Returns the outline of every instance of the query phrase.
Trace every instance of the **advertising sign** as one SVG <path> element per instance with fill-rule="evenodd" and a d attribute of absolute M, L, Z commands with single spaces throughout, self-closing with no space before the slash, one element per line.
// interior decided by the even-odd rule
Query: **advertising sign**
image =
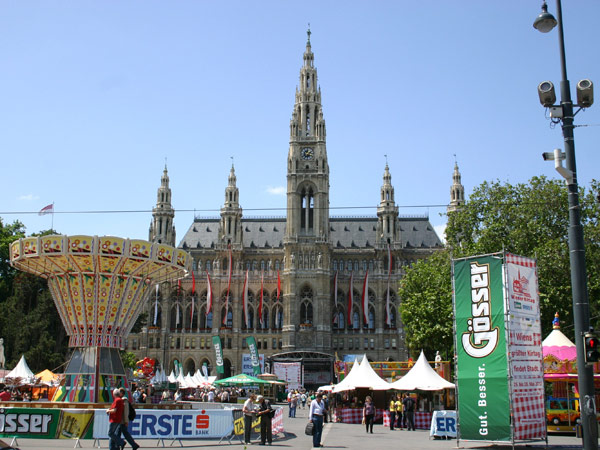
<path fill-rule="evenodd" d="M 250 351 L 251 361 L 253 371 L 252 375 L 256 376 L 261 374 L 261 366 L 259 362 L 259 358 L 256 341 L 253 336 L 248 336 L 246 339 L 247 344 Z"/>
<path fill-rule="evenodd" d="M 68 409 L 8 408 L 0 408 L 0 437 L 16 437 L 32 439 L 92 439 L 91 426 L 95 411 L 84 409 Z"/>
<path fill-rule="evenodd" d="M 285 363 L 275 362 L 273 365 L 273 372 L 277 377 L 278 379 L 286 381 L 290 390 L 297 389 L 302 386 L 302 368 L 300 362 Z"/>
<path fill-rule="evenodd" d="M 218 438 L 229 435 L 233 430 L 233 421 L 232 410 L 152 410 L 136 409 L 137 416 L 129 425 L 129 430 L 133 438 L 154 439 L 181 439 Z M 107 414 L 103 411 L 98 410 L 94 418 L 94 439 L 104 439 L 108 438 L 109 423 Z"/>
<path fill-rule="evenodd" d="M 242 356 L 242 368 L 241 372 L 248 375 L 254 375 L 254 367 L 253 369 L 251 354 L 245 353 Z M 261 371 L 260 373 L 264 372 L 264 354 L 259 354 L 259 367 Z"/>
<path fill-rule="evenodd" d="M 215 352 L 217 373 L 220 374 L 224 374 L 224 366 L 221 340 L 219 336 L 213 336 L 212 339 Z"/>
<path fill-rule="evenodd" d="M 501 255 L 490 255 L 453 261 L 454 287 L 454 305 L 456 334 L 458 410 L 460 439 L 469 440 L 502 441 L 510 441 L 512 437 L 510 419 L 507 348 L 504 312 L 504 298 L 502 260 Z"/>

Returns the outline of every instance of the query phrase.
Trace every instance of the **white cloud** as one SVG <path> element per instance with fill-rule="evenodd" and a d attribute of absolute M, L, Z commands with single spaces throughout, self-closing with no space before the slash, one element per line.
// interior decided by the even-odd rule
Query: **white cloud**
<path fill-rule="evenodd" d="M 272 195 L 285 195 L 286 191 L 286 188 L 283 186 L 274 187 L 272 186 L 268 186 L 267 188 L 267 192 Z"/>
<path fill-rule="evenodd" d="M 442 225 L 438 225 L 434 226 L 434 230 L 435 230 L 438 236 L 444 244 L 446 243 L 445 236 L 445 231 L 447 224 L 440 224 Z"/>
<path fill-rule="evenodd" d="M 32 194 L 28 194 L 26 195 L 22 195 L 18 197 L 18 200 L 29 201 L 38 200 L 39 198 L 39 196 Z"/>

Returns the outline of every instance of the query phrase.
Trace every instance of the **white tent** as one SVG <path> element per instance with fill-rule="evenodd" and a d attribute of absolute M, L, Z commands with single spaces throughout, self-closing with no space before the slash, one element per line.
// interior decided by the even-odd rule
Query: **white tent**
<path fill-rule="evenodd" d="M 372 368 L 365 354 L 360 364 L 355 363 L 349 375 L 340 383 L 333 388 L 333 393 L 360 388 L 366 388 L 374 390 L 386 390 L 391 389 L 390 384 L 381 378 Z M 358 365 L 357 370 L 354 369 Z"/>
<path fill-rule="evenodd" d="M 425 390 L 430 391 L 439 390 L 447 388 L 454 388 L 455 384 L 449 382 L 437 374 L 427 361 L 422 350 L 421 353 L 416 363 L 407 374 L 400 379 L 390 384 L 390 388 L 398 390 Z"/>
<path fill-rule="evenodd" d="M 5 375 L 5 379 L 8 378 L 20 378 L 23 385 L 24 384 L 30 383 L 34 381 L 35 377 L 34 373 L 31 371 L 26 362 L 24 355 L 23 354 L 17 365 L 12 371 Z"/>

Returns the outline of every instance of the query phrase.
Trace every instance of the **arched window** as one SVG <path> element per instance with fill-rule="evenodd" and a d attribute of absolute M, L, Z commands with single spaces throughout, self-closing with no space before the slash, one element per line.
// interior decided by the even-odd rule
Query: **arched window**
<path fill-rule="evenodd" d="M 254 310 L 254 293 L 249 290 L 248 293 L 248 325 L 245 321 L 243 307 L 241 312 L 242 316 L 241 317 L 242 329 L 254 329 L 254 317 L 255 319 Z"/>
<path fill-rule="evenodd" d="M 280 262 L 279 260 L 275 260 L 275 270 L 278 271 L 280 270 Z"/>
<path fill-rule="evenodd" d="M 368 304 L 367 317 L 368 321 L 364 323 L 364 315 L 363 318 L 363 328 L 371 330 L 374 330 L 375 326 L 375 312 L 374 308 L 375 300 L 375 295 L 373 291 L 369 289 L 368 298 Z"/>
<path fill-rule="evenodd" d="M 306 233 L 313 228 L 314 206 L 314 194 L 312 188 L 303 188 L 301 191 L 301 222 L 300 227 L 302 231 Z"/>
<path fill-rule="evenodd" d="M 337 260 L 333 260 L 332 263 L 332 270 L 337 271 L 337 265 L 338 267 Z"/>
<path fill-rule="evenodd" d="M 171 319 L 170 321 L 172 330 L 176 330 L 181 331 L 183 324 L 183 314 L 181 306 L 177 301 L 171 308 Z"/>
<path fill-rule="evenodd" d="M 276 303 L 273 308 L 273 323 L 272 328 L 275 330 L 280 330 L 282 329 L 283 319 L 283 308 L 281 304 L 280 303 Z"/>
<path fill-rule="evenodd" d="M 221 305 L 222 305 L 220 318 L 221 322 L 221 326 L 224 326 L 228 328 L 231 328 L 233 324 L 232 303 L 232 295 L 229 296 L 229 301 L 227 311 L 227 318 L 223 324 L 223 322 L 226 314 L 225 307 L 227 303 L 227 291 L 224 291 L 221 297 Z"/>
<path fill-rule="evenodd" d="M 269 311 L 268 307 L 264 306 L 263 305 L 262 315 L 262 319 L 263 320 L 258 323 L 258 328 L 265 330 L 269 328 Z"/>
<path fill-rule="evenodd" d="M 300 324 L 313 324 L 313 307 L 312 302 L 313 296 L 313 292 L 311 288 L 306 285 L 301 291 L 300 299 L 301 303 L 300 310 Z"/>
<path fill-rule="evenodd" d="M 397 329 L 397 311 L 398 313 L 396 302 L 396 296 L 390 287 L 390 302 L 389 309 L 390 321 L 389 319 L 390 324 L 388 324 L 387 315 L 385 322 L 385 328 L 390 329 Z"/>
<path fill-rule="evenodd" d="M 352 329 L 356 330 L 360 329 L 360 315 L 357 309 L 356 305 L 353 305 L 352 320 Z"/>
<path fill-rule="evenodd" d="M 332 321 L 332 328 L 335 330 L 343 330 L 345 327 L 345 318 L 344 309 L 342 304 L 338 304 L 338 306 L 334 309 Z M 338 291 L 338 301 L 339 299 L 339 293 L 342 291 Z"/>

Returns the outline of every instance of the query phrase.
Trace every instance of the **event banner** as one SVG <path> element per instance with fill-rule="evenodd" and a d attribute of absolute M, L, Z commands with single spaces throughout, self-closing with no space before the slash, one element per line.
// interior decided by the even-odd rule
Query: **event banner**
<path fill-rule="evenodd" d="M 136 409 L 136 417 L 129 425 L 129 431 L 134 438 L 147 439 L 184 439 L 219 438 L 230 435 L 233 430 L 233 419 L 232 410 L 154 410 Z M 107 439 L 109 426 L 108 416 L 104 410 L 95 410 L 93 439 Z"/>
<path fill-rule="evenodd" d="M 261 374 L 261 370 L 257 348 L 256 339 L 252 336 L 248 336 L 246 339 L 247 344 L 250 351 L 253 373 L 254 376 Z"/>
<path fill-rule="evenodd" d="M 221 338 L 218 336 L 213 336 L 212 339 L 215 352 L 217 371 L 218 374 L 224 374 L 224 366 L 222 348 Z"/>
<path fill-rule="evenodd" d="M 278 379 L 286 381 L 288 384 L 288 389 L 291 390 L 300 388 L 302 385 L 302 367 L 300 362 L 283 363 L 279 362 L 274 362 L 273 367 L 273 373 L 276 374 Z"/>
<path fill-rule="evenodd" d="M 537 271 L 536 260 L 506 253 L 504 261 L 506 276 L 507 305 L 508 309 L 507 322 L 509 335 L 508 350 L 511 378 L 511 399 L 513 415 L 514 439 L 519 440 L 545 439 L 547 430 L 545 408 L 545 396 L 543 380 L 543 358 Z"/>
<path fill-rule="evenodd" d="M 92 439 L 92 425 L 94 414 L 94 410 L 82 409 L 4 408 L 0 408 L 0 437 L 15 437 L 32 439 Z"/>
<path fill-rule="evenodd" d="M 242 353 L 242 360 L 241 373 L 249 375 L 254 375 L 254 369 L 252 365 L 252 356 L 248 353 Z M 264 354 L 259 354 L 259 360 L 261 372 L 259 373 L 264 373 L 265 361 Z"/>
<path fill-rule="evenodd" d="M 507 347 L 504 311 L 503 264 L 502 255 L 489 255 L 453 261 L 455 326 L 459 430 L 459 438 L 465 440 L 510 441 L 512 436 L 510 418 Z"/>

